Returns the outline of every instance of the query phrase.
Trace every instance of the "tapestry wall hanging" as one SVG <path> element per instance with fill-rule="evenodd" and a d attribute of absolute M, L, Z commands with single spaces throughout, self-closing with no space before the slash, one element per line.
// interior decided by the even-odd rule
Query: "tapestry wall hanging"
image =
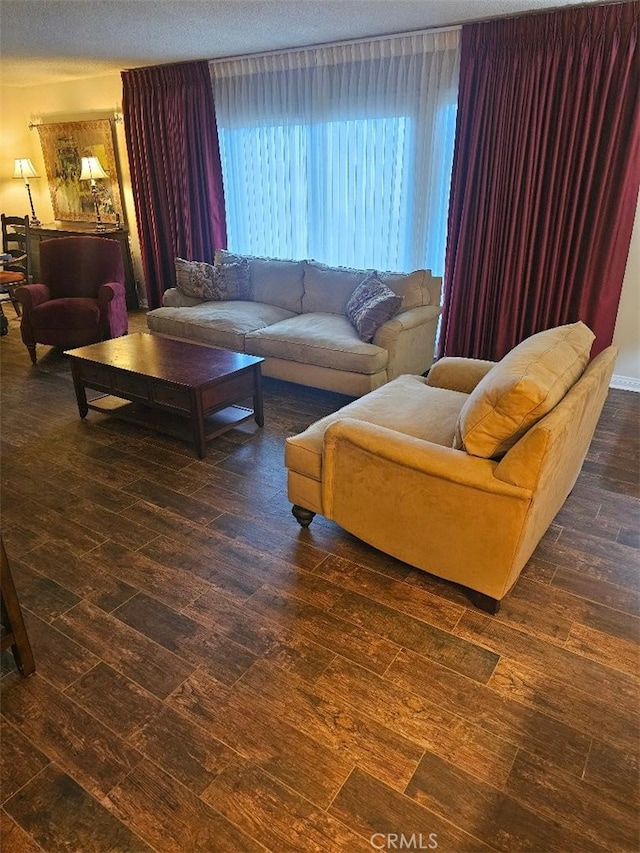
<path fill-rule="evenodd" d="M 120 188 L 118 179 L 111 120 L 100 120 L 42 124 L 38 128 L 55 220 L 86 222 L 95 221 L 96 215 L 90 180 L 80 180 L 82 157 L 97 156 L 108 178 L 96 181 L 97 198 L 103 223 L 117 223 L 123 216 Z"/>

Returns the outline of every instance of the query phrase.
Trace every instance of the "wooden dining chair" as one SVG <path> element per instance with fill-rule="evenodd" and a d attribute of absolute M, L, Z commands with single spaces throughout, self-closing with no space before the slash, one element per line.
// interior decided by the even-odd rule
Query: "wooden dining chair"
<path fill-rule="evenodd" d="M 10 260 L 4 260 L 0 272 L 0 293 L 7 293 L 17 315 L 21 317 L 21 305 L 15 294 L 15 289 L 20 285 L 31 283 L 30 228 L 28 216 L 20 217 L 10 216 L 0 215 L 2 235 L 2 254 L 10 256 Z"/>
<path fill-rule="evenodd" d="M 17 668 L 23 676 L 31 675 L 35 670 L 35 663 L 29 639 L 27 633 L 3 541 L 0 537 L 0 594 L 2 631 L 1 636 L 1 651 L 11 647 Z"/>

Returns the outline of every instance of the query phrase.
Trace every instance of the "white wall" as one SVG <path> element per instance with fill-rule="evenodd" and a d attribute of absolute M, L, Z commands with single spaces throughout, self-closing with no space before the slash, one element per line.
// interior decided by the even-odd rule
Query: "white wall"
<path fill-rule="evenodd" d="M 613 342 L 619 349 L 612 386 L 640 391 L 640 200 L 639 200 L 630 247 L 626 270 L 615 329 Z"/>

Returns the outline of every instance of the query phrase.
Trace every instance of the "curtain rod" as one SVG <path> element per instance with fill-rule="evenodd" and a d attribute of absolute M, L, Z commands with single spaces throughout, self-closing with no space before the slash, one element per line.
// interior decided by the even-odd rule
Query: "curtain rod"
<path fill-rule="evenodd" d="M 235 54 L 208 60 L 210 64 L 224 63 L 235 59 L 248 58 L 260 58 L 320 49 L 351 45 L 363 44 L 397 38 L 435 34 L 459 31 L 462 25 L 452 25 L 444 27 L 424 29 L 397 33 L 391 33 L 382 35 L 315 44 L 246 54 Z"/>
<path fill-rule="evenodd" d="M 604 5 L 620 5 L 628 0 L 598 0 L 592 2 L 577 3 L 570 6 L 552 7 L 540 9 L 534 9 L 517 12 L 507 15 L 497 15 L 484 18 L 472 19 L 441 27 L 425 28 L 419 30 L 391 33 L 375 36 L 321 43 L 246 54 L 234 54 L 208 60 L 210 66 L 236 59 L 247 58 L 258 58 L 332 47 L 361 44 L 384 40 L 388 39 L 460 31 L 465 24 L 485 23 L 498 19 L 511 19 L 519 17 L 561 12 L 568 8 L 574 9 Z"/>

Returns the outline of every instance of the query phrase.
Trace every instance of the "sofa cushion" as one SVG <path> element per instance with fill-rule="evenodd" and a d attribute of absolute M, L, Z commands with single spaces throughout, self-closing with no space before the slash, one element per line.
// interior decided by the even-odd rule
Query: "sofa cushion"
<path fill-rule="evenodd" d="M 469 395 L 458 392 L 428 386 L 423 376 L 403 375 L 316 422 L 303 433 L 287 439 L 285 447 L 285 463 L 287 468 L 317 480 L 322 480 L 322 454 L 324 434 L 330 423 L 343 418 L 352 418 L 388 428 L 404 434 L 450 448 L 458 416 Z"/>
<path fill-rule="evenodd" d="M 581 322 L 539 332 L 519 344 L 489 371 L 472 392 L 461 412 L 454 439 L 454 447 L 483 458 L 498 458 L 505 454 L 531 426 L 552 410 L 581 375 L 588 361 L 595 334 Z"/>
<path fill-rule="evenodd" d="M 329 313 L 341 315 L 345 315 L 348 302 L 355 289 L 372 270 L 364 270 L 341 267 L 333 267 L 313 261 L 306 261 L 304 267 L 304 295 L 302 301 L 302 310 L 306 313 Z"/>
<path fill-rule="evenodd" d="M 368 275 L 355 289 L 347 304 L 346 314 L 362 341 L 371 343 L 378 328 L 396 314 L 402 304 L 402 298 L 398 296 L 384 284 L 379 279 L 375 272 Z"/>
<path fill-rule="evenodd" d="M 223 299 L 232 300 L 242 300 L 247 301 L 253 298 L 251 281 L 248 262 L 244 257 L 235 262 L 231 262 L 222 264 L 215 265 L 216 277 L 221 284 L 221 289 L 224 294 Z"/>
<path fill-rule="evenodd" d="M 39 332 L 49 330 L 63 331 L 68 330 L 93 329 L 97 332 L 100 327 L 100 309 L 97 299 L 89 297 L 64 297 L 46 301 L 32 308 L 29 313 L 29 321 L 33 329 Z"/>
<path fill-rule="evenodd" d="M 204 302 L 192 307 L 163 307 L 148 312 L 146 316 L 148 328 L 155 332 L 200 342 L 241 352 L 245 351 L 245 335 L 249 332 L 293 316 L 293 313 L 279 307 L 246 301 Z"/>
<path fill-rule="evenodd" d="M 204 262 L 187 260 L 180 258 L 175 258 L 176 287 L 184 296 L 202 300 L 220 300 L 226 298 L 226 294 L 223 288 L 222 282 L 216 273 L 216 268 L 211 264 Z"/>
<path fill-rule="evenodd" d="M 217 250 L 215 254 L 216 263 L 225 264 L 247 261 L 250 275 L 252 297 L 254 301 L 276 306 L 299 314 L 302 309 L 301 305 L 303 293 L 303 262 L 241 255 L 224 250 Z"/>
<path fill-rule="evenodd" d="M 245 344 L 247 353 L 267 357 L 272 357 L 341 370 L 367 374 L 377 373 L 387 367 L 388 351 L 372 344 L 363 343 L 346 317 L 325 313 L 314 313 L 298 315 L 247 334 Z"/>

